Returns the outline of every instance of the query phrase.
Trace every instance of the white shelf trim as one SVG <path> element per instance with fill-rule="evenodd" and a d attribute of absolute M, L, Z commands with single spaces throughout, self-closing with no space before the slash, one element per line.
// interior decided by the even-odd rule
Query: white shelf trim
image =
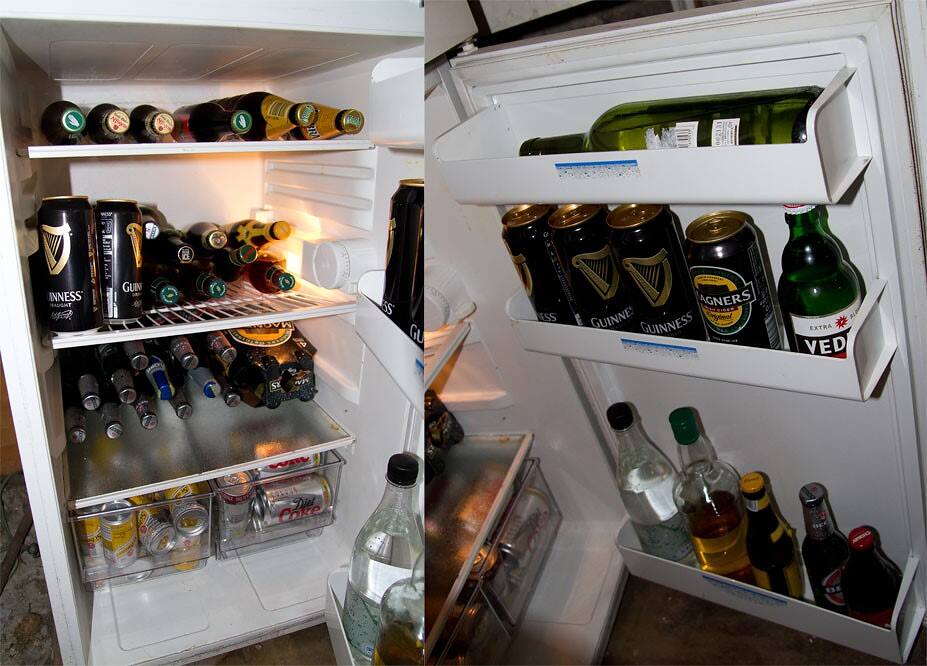
<path fill-rule="evenodd" d="M 359 139 L 334 139 L 325 141 L 242 141 L 181 143 L 131 144 L 94 144 L 67 146 L 52 145 L 46 146 L 30 146 L 25 150 L 16 151 L 19 156 L 35 159 L 116 158 L 138 156 L 155 156 L 283 152 L 289 153 L 310 152 L 326 152 L 352 150 L 368 150 L 374 147 L 372 141 Z"/>
<path fill-rule="evenodd" d="M 426 333 L 425 346 L 425 389 L 427 390 L 450 359 L 463 344 L 471 329 L 470 322 L 462 321 L 446 332 L 436 332 L 432 334 Z"/>

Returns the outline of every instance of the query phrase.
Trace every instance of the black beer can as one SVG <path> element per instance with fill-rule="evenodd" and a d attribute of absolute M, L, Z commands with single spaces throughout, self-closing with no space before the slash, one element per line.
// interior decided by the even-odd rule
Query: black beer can
<path fill-rule="evenodd" d="M 137 320 L 143 314 L 142 249 L 144 233 L 141 213 L 135 201 L 116 199 L 97 200 L 95 208 L 95 217 L 100 269 L 100 278 L 104 320 L 115 323 L 123 323 Z"/>
<path fill-rule="evenodd" d="M 548 223 L 553 233 L 553 242 L 561 264 L 567 271 L 569 284 L 576 302 L 576 306 L 585 326 L 612 330 L 639 331 L 638 317 L 627 287 L 619 272 L 617 259 L 609 239 L 609 228 L 606 222 L 608 211 L 604 205 L 582 204 L 570 204 L 562 207 L 552 214 Z"/>
<path fill-rule="evenodd" d="M 419 234 L 415 265 L 415 272 L 413 278 L 410 308 L 410 322 L 408 335 L 420 348 L 424 349 L 424 311 L 423 307 L 424 277 L 424 235 L 422 226 L 422 233 Z"/>
<path fill-rule="evenodd" d="M 526 204 L 517 206 L 504 213 L 502 220 L 502 237 L 526 293 L 534 308 L 539 321 L 572 325 L 582 325 L 582 319 L 575 313 L 575 304 L 565 271 L 560 264 L 551 238 L 552 232 L 547 222 L 555 210 L 555 206 L 540 204 Z"/>
<path fill-rule="evenodd" d="M 98 329 L 102 322 L 96 260 L 94 220 L 91 206 L 86 196 L 62 196 L 43 199 L 38 215 L 40 243 L 44 261 L 36 262 L 45 267 L 45 291 L 49 329 L 59 335 Z"/>
<path fill-rule="evenodd" d="M 689 224 L 686 230 L 686 254 L 691 278 L 710 341 L 771 349 L 781 349 L 779 327 L 766 275 L 766 269 L 750 216 L 740 211 L 724 210 L 703 215 Z"/>
<path fill-rule="evenodd" d="M 400 180 L 400 186 L 391 198 L 390 216 L 387 242 L 383 298 L 381 309 L 402 331 L 409 333 L 412 322 L 412 301 L 418 251 L 422 243 L 424 218 L 424 181 L 420 179 Z"/>
<path fill-rule="evenodd" d="M 659 204 L 625 204 L 617 207 L 608 215 L 607 223 L 611 230 L 611 243 L 620 261 L 620 268 L 630 291 L 637 296 L 635 303 L 640 319 L 640 329 L 642 333 L 695 340 L 706 340 L 705 330 L 689 276 L 678 229 L 678 220 L 667 206 Z"/>

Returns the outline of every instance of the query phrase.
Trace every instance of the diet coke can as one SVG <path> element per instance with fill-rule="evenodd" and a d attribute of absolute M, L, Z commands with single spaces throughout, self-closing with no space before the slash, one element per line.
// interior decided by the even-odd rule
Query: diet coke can
<path fill-rule="evenodd" d="M 332 500 L 330 485 L 324 476 L 317 474 L 309 474 L 293 479 L 287 479 L 268 483 L 258 488 L 254 501 L 254 514 L 251 522 L 256 531 L 262 531 L 270 527 L 288 522 L 321 514 L 330 509 Z"/>
<path fill-rule="evenodd" d="M 318 453 L 308 455 L 296 458 L 271 464 L 257 470 L 257 476 L 261 479 L 277 476 L 300 470 L 319 466 L 322 461 L 322 454 Z"/>

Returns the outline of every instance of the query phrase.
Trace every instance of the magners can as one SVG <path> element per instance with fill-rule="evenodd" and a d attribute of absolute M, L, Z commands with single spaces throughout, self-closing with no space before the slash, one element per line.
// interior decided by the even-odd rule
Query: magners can
<path fill-rule="evenodd" d="M 568 283 L 567 276 L 557 257 L 551 237 L 552 233 L 548 223 L 551 214 L 556 210 L 554 206 L 541 204 L 522 204 L 511 209 L 502 216 L 502 237 L 525 291 L 535 310 L 538 321 L 582 326 L 582 319 L 575 313 L 575 303 Z"/>
<path fill-rule="evenodd" d="M 570 204 L 562 207 L 552 214 L 548 223 L 553 235 L 553 242 L 561 264 L 567 272 L 569 284 L 573 294 L 579 314 L 585 326 L 604 329 L 632 331 L 638 331 L 638 318 L 627 288 L 618 268 L 618 261 L 609 240 L 609 229 L 606 223 L 608 211 L 604 205 L 582 204 Z"/>
<path fill-rule="evenodd" d="M 144 232 L 142 218 L 137 202 L 128 200 L 107 199 L 96 201 L 95 218 L 100 267 L 101 290 L 103 295 L 104 317 L 108 322 L 125 323 L 137 320 L 143 314 L 142 249 Z"/>
<path fill-rule="evenodd" d="M 691 278 L 710 341 L 771 349 L 781 349 L 779 327 L 766 275 L 765 265 L 750 216 L 740 211 L 724 210 L 703 215 L 689 224 L 686 230 L 686 254 Z"/>

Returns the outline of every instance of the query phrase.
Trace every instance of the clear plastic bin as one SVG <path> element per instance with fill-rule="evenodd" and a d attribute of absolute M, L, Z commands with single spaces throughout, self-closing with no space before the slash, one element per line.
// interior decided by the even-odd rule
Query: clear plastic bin
<path fill-rule="evenodd" d="M 311 454 L 246 472 L 239 472 L 209 481 L 215 500 L 215 530 L 216 556 L 221 559 L 245 554 L 284 544 L 294 540 L 319 536 L 323 528 L 334 523 L 334 508 L 337 498 L 343 459 L 336 451 Z"/>
<path fill-rule="evenodd" d="M 445 626 L 444 633 L 449 638 L 440 640 L 434 652 L 439 655 L 436 664 L 457 664 L 461 665 L 496 664 L 504 663 L 503 659 L 512 637 L 511 631 L 500 617 L 492 602 L 488 598 L 482 583 L 478 582 L 476 584 L 468 583 L 464 588 Z"/>

